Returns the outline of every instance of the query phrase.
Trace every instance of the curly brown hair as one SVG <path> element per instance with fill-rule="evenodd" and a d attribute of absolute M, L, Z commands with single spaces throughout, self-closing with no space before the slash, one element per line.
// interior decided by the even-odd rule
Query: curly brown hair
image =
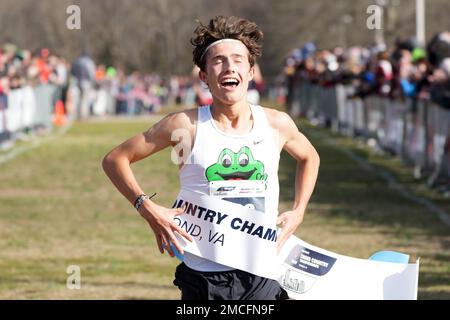
<path fill-rule="evenodd" d="M 249 62 L 252 67 L 256 63 L 256 58 L 261 56 L 262 52 L 262 45 L 263 33 L 259 28 L 256 23 L 245 19 L 233 16 L 226 17 L 224 16 L 217 16 L 210 20 L 208 26 L 203 25 L 200 21 L 194 32 L 196 36 L 189 41 L 194 46 L 193 53 L 193 62 L 203 71 L 205 71 L 206 63 L 206 54 L 204 54 L 207 47 L 212 43 L 218 40 L 225 39 L 236 39 L 241 41 L 247 48 L 249 52 Z"/>

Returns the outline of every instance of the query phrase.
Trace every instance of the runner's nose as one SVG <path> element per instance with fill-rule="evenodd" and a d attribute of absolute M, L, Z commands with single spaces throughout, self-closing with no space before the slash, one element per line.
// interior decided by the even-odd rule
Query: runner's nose
<path fill-rule="evenodd" d="M 231 59 L 227 59 L 225 63 L 224 64 L 224 68 L 226 72 L 235 73 L 237 72 L 236 69 L 237 66 L 235 62 Z"/>

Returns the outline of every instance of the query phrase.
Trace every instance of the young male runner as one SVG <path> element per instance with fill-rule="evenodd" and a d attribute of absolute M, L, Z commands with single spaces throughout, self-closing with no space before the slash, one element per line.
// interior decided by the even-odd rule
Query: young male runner
<path fill-rule="evenodd" d="M 176 237 L 175 232 L 191 242 L 193 238 L 172 219 L 182 211 L 162 207 L 144 195 L 131 170 L 130 164 L 143 159 L 169 146 L 175 147 L 179 142 L 171 139 L 173 131 L 182 129 L 191 137 L 189 141 L 184 141 L 184 147 L 191 145 L 189 154 L 182 155 L 184 160 L 179 167 L 180 185 L 182 189 L 209 196 L 211 183 L 230 180 L 239 183 L 264 182 L 264 197 L 243 199 L 249 203 L 240 203 L 273 216 L 282 229 L 277 239 L 278 247 L 282 246 L 302 222 L 307 204 L 314 188 L 319 168 L 319 157 L 315 149 L 303 134 L 299 132 L 294 122 L 286 113 L 247 103 L 247 85 L 253 78 L 256 59 L 261 55 L 261 42 L 263 34 L 255 23 L 241 18 L 217 16 L 209 21 L 208 25 L 199 24 L 192 39 L 194 62 L 200 68 L 199 77 L 208 86 L 213 98 L 213 104 L 168 115 L 147 131 L 126 141 L 107 154 L 102 162 L 104 170 L 119 191 L 132 203 L 151 226 L 161 253 L 165 250 L 174 257 L 170 242 L 184 257 L 184 261 L 177 267 L 174 283 L 181 289 L 182 299 L 259 299 L 270 300 L 286 298 L 286 293 L 275 280 L 265 278 L 185 252 Z M 295 200 L 292 210 L 280 214 L 277 219 L 279 187 L 277 174 L 280 153 L 283 148 L 297 161 L 297 171 L 295 181 Z"/>

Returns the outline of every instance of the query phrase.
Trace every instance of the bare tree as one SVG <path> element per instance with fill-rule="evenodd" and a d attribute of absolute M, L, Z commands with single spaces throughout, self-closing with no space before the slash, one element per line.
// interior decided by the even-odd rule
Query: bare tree
<path fill-rule="evenodd" d="M 192 48 L 189 42 L 198 18 L 205 23 L 214 15 L 235 15 L 247 18 L 257 22 L 265 33 L 264 50 L 261 65 L 265 76 L 276 75 L 279 71 L 284 59 L 292 49 L 302 46 L 306 41 L 313 41 L 321 48 L 328 48 L 340 45 L 370 44 L 374 38 L 373 31 L 366 28 L 367 8 L 374 0 L 341 0 L 337 1 L 321 0 L 225 0 L 219 1 L 201 0 L 8 0 L 0 0 L 0 44 L 11 41 L 20 47 L 36 51 L 44 47 L 73 60 L 85 49 L 89 50 L 97 61 L 109 65 L 121 66 L 130 71 L 137 70 L 167 74 L 175 73 L 188 74 L 192 67 Z M 386 14 L 385 37 L 388 44 L 392 44 L 397 37 L 408 37 L 415 34 L 414 3 L 410 0 L 389 0 Z M 427 39 L 437 32 L 450 28 L 446 13 L 450 11 L 450 2 L 446 0 L 428 0 L 427 5 Z M 73 4 L 81 6 L 81 30 L 67 30 L 66 25 L 66 7 Z"/>

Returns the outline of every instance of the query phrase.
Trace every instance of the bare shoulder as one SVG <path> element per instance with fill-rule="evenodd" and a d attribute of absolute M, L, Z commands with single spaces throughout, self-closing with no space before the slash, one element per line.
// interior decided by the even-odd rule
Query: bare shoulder
<path fill-rule="evenodd" d="M 297 128 L 294 122 L 290 116 L 285 112 L 270 108 L 263 107 L 263 109 L 272 128 L 283 131 L 288 130 L 297 129 Z"/>
<path fill-rule="evenodd" d="M 197 109 L 190 109 L 168 114 L 151 128 L 150 127 L 149 131 L 159 131 L 172 132 L 177 129 L 184 129 L 191 130 L 195 129 L 195 124 L 197 120 Z"/>
<path fill-rule="evenodd" d="M 187 130 L 189 135 L 192 137 L 195 135 L 195 125 L 197 118 L 197 109 L 188 109 L 190 110 L 185 110 L 168 114 L 166 116 L 143 133 L 146 141 L 158 141 L 163 144 L 173 144 L 172 137 L 175 131 L 180 129 Z"/>
<path fill-rule="evenodd" d="M 197 120 L 198 109 L 196 108 L 194 109 L 190 109 L 172 113 L 166 116 L 162 121 L 164 121 L 170 128 L 175 129 L 181 128 L 188 129 L 195 127 L 195 124 Z"/>

